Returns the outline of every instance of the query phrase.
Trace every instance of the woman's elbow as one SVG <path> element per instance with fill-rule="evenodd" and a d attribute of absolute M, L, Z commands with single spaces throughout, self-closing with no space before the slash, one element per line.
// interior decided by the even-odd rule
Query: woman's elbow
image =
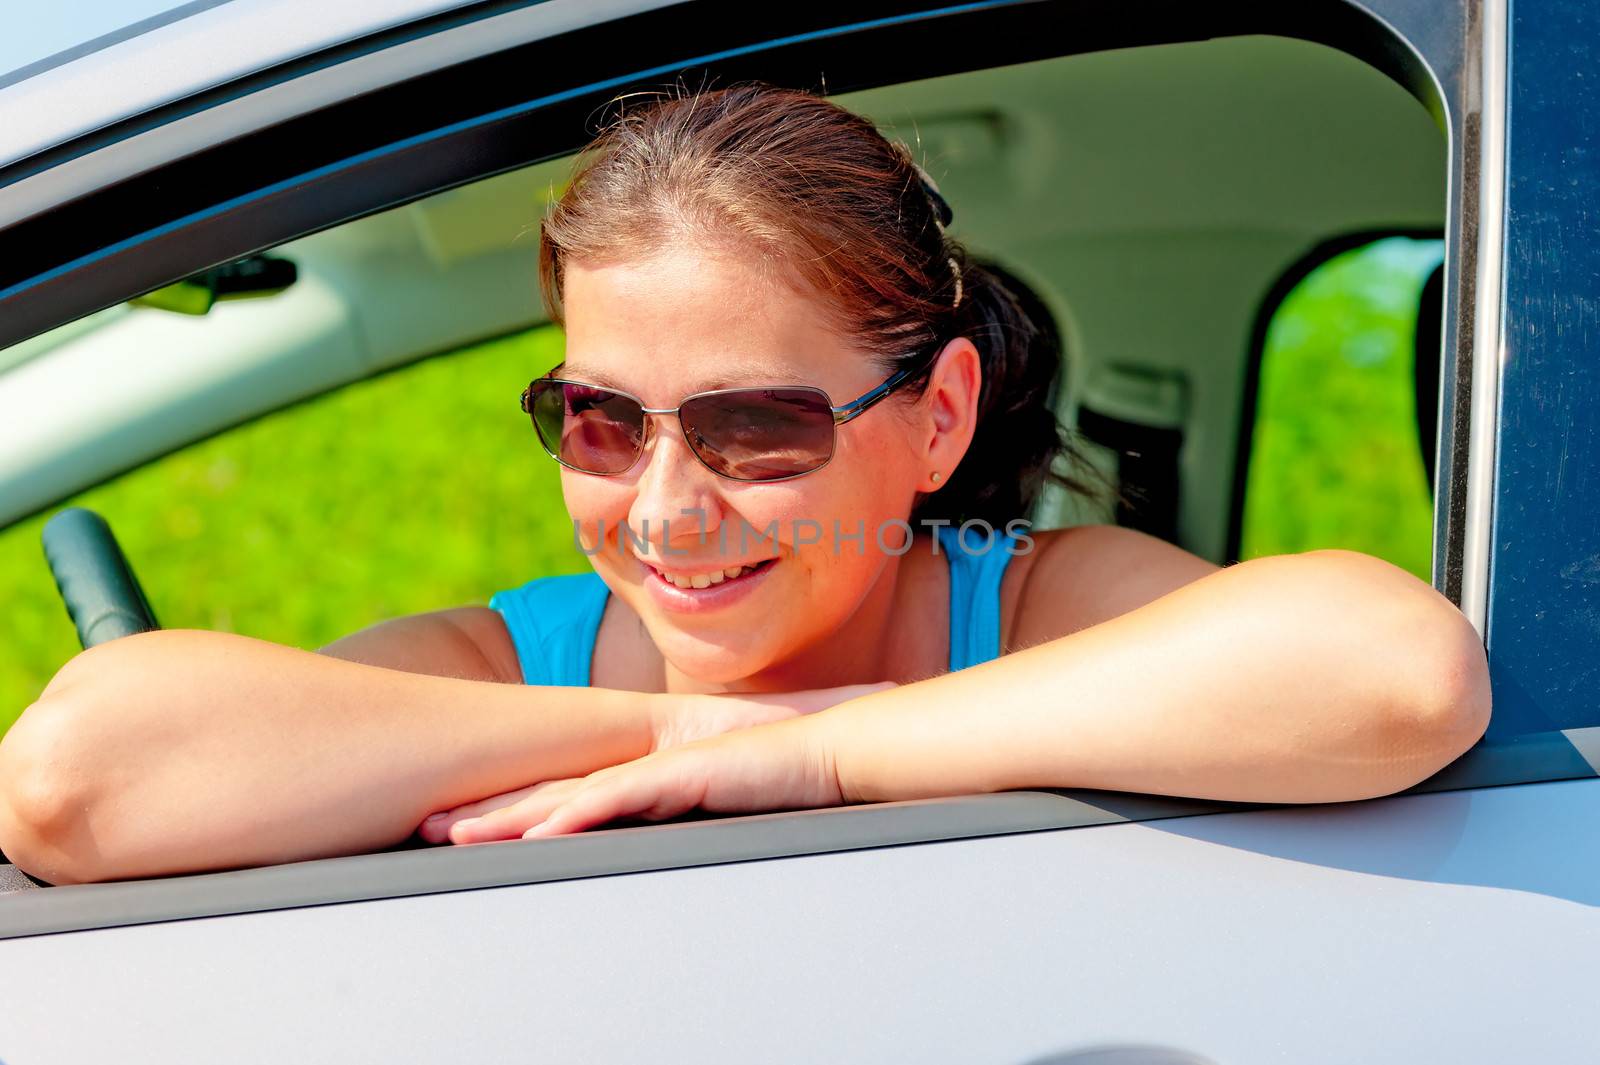
<path fill-rule="evenodd" d="M 1452 606 L 1444 602 L 1437 610 L 1414 620 L 1397 636 L 1396 681 L 1386 687 L 1382 751 L 1377 752 L 1388 778 L 1384 794 L 1409 788 L 1438 773 L 1472 747 L 1486 732 L 1491 712 L 1491 688 L 1485 649 L 1474 626 Z"/>
<path fill-rule="evenodd" d="M 90 781 L 71 721 L 76 711 L 64 694 L 52 691 L 27 709 L 0 742 L 0 850 L 10 862 L 34 876 L 58 885 L 106 878 L 96 866 L 91 833 L 87 832 L 92 800 Z"/>
<path fill-rule="evenodd" d="M 1401 791 L 1432 776 L 1467 751 L 1486 731 L 1490 714 L 1490 683 L 1485 648 L 1476 630 L 1455 605 L 1417 577 L 1372 556 L 1341 550 L 1325 550 L 1294 557 L 1303 581 L 1300 593 L 1313 592 L 1324 609 L 1317 613 L 1317 642 L 1334 650 L 1328 682 L 1339 704 L 1364 706 L 1355 750 L 1363 770 L 1347 782 L 1350 798 L 1369 798 Z"/>
<path fill-rule="evenodd" d="M 1476 630 L 1460 612 L 1449 607 L 1447 616 L 1440 621 L 1436 639 L 1421 641 L 1430 649 L 1418 656 L 1417 679 L 1419 691 L 1415 701 L 1419 745 L 1430 752 L 1428 776 L 1443 768 L 1473 746 L 1484 735 L 1491 717 L 1491 684 L 1485 648 Z"/>

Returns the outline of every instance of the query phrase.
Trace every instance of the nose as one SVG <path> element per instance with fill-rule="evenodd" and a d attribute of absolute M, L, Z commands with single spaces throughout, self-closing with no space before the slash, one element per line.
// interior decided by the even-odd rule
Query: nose
<path fill-rule="evenodd" d="M 717 534 L 723 519 L 723 506 L 717 476 L 692 453 L 675 414 L 650 414 L 654 422 L 637 467 L 636 492 L 628 513 L 632 550 L 660 557 L 670 554 L 706 557 L 716 551 Z"/>

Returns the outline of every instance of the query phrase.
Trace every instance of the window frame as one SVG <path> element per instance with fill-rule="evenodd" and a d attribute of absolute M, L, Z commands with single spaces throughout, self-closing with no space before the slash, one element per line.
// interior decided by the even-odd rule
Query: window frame
<path fill-rule="evenodd" d="M 1503 0 L 1439 4 L 1412 0 L 1321 0 L 1295 5 L 1143 3 L 994 0 L 949 6 L 910 2 L 825 3 L 756 14 L 730 0 L 698 0 L 512 43 L 478 40 L 476 54 L 460 55 L 461 37 L 483 18 L 537 9 L 525 3 L 486 4 L 401 41 L 381 35 L 243 79 L 0 170 L 0 316 L 1 347 L 229 260 L 475 180 L 571 152 L 590 112 L 618 90 L 676 75 L 725 81 L 754 77 L 836 93 L 1073 53 L 1256 33 L 1304 39 L 1344 50 L 1394 78 L 1421 100 L 1451 137 L 1446 247 L 1445 396 L 1441 411 L 1440 490 L 1450 516 L 1436 535 L 1442 589 L 1455 600 L 1480 560 L 1464 556 L 1468 437 L 1493 411 L 1473 376 L 1475 280 L 1499 249 L 1477 225 L 1499 207 L 1479 204 L 1481 179 L 1503 164 L 1503 144 L 1479 131 L 1504 127 L 1504 99 L 1476 95 L 1483 65 L 1504 25 Z M 1015 793 L 706 820 L 488 848 L 410 850 L 216 874 L 19 893 L 0 903 L 0 938 L 396 896 L 1220 812 L 1242 806 L 1182 799 L 1068 792 Z M 1479 746 L 1413 793 L 1594 775 L 1600 760 L 1600 727 Z M 403 46 L 450 63 L 395 82 L 370 83 Z M 474 91 L 538 70 L 539 86 L 489 109 Z M 37 198 L 43 183 L 70 170 L 90 185 L 68 203 Z M 1069 14 L 1083 31 L 1065 48 L 1051 27 Z M 675 48 L 687 58 L 664 66 L 644 60 Z M 351 129 L 375 136 L 381 143 L 347 144 Z M 572 69 L 598 55 L 609 65 L 593 72 Z"/>
<path fill-rule="evenodd" d="M 1592 240 L 1592 191 L 1600 177 L 1594 122 L 1600 114 L 1600 87 L 1585 75 L 1587 58 L 1600 43 L 1600 10 L 1581 0 L 1518 0 L 1514 25 L 1504 19 L 1506 0 L 1485 0 L 1486 54 L 1496 59 L 1483 80 L 1484 97 L 1503 101 L 1505 116 L 1498 129 L 1485 126 L 1484 144 L 1494 141 L 1501 162 L 1484 176 L 1481 241 L 1499 252 L 1480 276 L 1480 316 L 1473 375 L 1494 390 L 1497 410 L 1474 425 L 1474 458 L 1483 465 L 1473 478 L 1492 490 L 1492 505 L 1473 528 L 1493 577 L 1480 604 L 1497 712 L 1488 729 L 1492 743 L 1516 737 L 1521 729 L 1572 729 L 1600 719 L 1600 640 L 1595 639 L 1600 576 L 1600 482 L 1583 473 L 1600 466 L 1600 378 L 1595 373 L 1594 307 L 1600 303 L 1600 252 Z"/>
<path fill-rule="evenodd" d="M 0 894 L 0 940 L 66 932 L 625 874 L 705 867 L 733 863 L 1245 811 L 1274 809 L 1270 806 L 1119 793 L 1034 790 L 763 814 L 716 817 L 656 825 L 597 830 L 571 836 L 470 847 L 420 847 L 189 876 L 57 887 Z M 1513 742 L 1475 748 L 1438 775 L 1400 794 L 1408 795 L 1597 776 L 1591 764 L 1600 764 L 1600 727 L 1519 737 Z"/>
<path fill-rule="evenodd" d="M 366 40 L 289 63 L 0 169 L 0 347 L 241 256 L 475 180 L 570 153 L 581 146 L 584 120 L 617 91 L 652 85 L 669 76 L 709 75 L 723 81 L 752 77 L 839 93 L 1001 65 L 1117 48 L 1251 34 L 1295 37 L 1343 49 L 1398 81 L 1444 123 L 1448 91 L 1392 28 L 1347 0 L 1319 0 L 1287 12 L 1236 1 L 1193 12 L 1190 5 L 1148 0 L 1162 27 L 1110 0 L 1069 6 L 1086 31 L 1062 48 L 1047 31 L 1067 0 L 987 0 L 950 6 L 875 0 L 867 3 L 818 5 L 753 18 L 733 0 L 701 0 L 594 24 L 509 47 L 479 39 L 480 56 L 462 61 L 456 17 L 428 37 L 410 27 L 402 45 L 450 64 L 429 73 L 370 88 L 373 75 L 393 76 L 386 49 Z M 79 166 L 99 179 L 67 203 L 38 199 L 38 188 L 61 180 Z M 571 71 L 572 55 L 607 54 L 609 76 Z M 677 45 L 688 54 L 682 62 L 650 64 L 627 49 L 659 54 Z M 269 96 L 273 105 L 253 112 L 239 104 Z M 550 80 L 531 88 L 529 68 Z"/>

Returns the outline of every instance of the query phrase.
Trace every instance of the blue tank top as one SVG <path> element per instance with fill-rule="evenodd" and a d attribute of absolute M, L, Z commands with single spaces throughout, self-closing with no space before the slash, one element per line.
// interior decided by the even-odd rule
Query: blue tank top
<path fill-rule="evenodd" d="M 516 588 L 497 592 L 488 604 L 501 615 L 514 642 L 525 684 L 534 685 L 588 687 L 593 651 L 609 591 L 598 575 L 591 573 L 538 578 Z M 972 550 L 964 549 L 957 530 L 947 526 L 936 529 L 941 553 L 947 557 L 950 577 L 950 633 L 949 670 L 956 671 L 1000 656 L 1000 584 L 1013 553 L 1009 537 L 966 537 Z"/>

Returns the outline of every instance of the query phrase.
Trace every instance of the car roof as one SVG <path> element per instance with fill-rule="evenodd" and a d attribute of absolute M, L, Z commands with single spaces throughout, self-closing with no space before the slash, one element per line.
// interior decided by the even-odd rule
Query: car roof
<path fill-rule="evenodd" d="M 125 119 L 274 66 L 424 18 L 471 5 L 477 0 L 306 0 L 142 0 L 136 3 L 74 6 L 76 34 L 64 34 L 60 23 L 41 18 L 8 20 L 8 41 L 0 56 L 0 71 L 0 112 L 8 117 L 0 127 L 0 167 Z"/>

